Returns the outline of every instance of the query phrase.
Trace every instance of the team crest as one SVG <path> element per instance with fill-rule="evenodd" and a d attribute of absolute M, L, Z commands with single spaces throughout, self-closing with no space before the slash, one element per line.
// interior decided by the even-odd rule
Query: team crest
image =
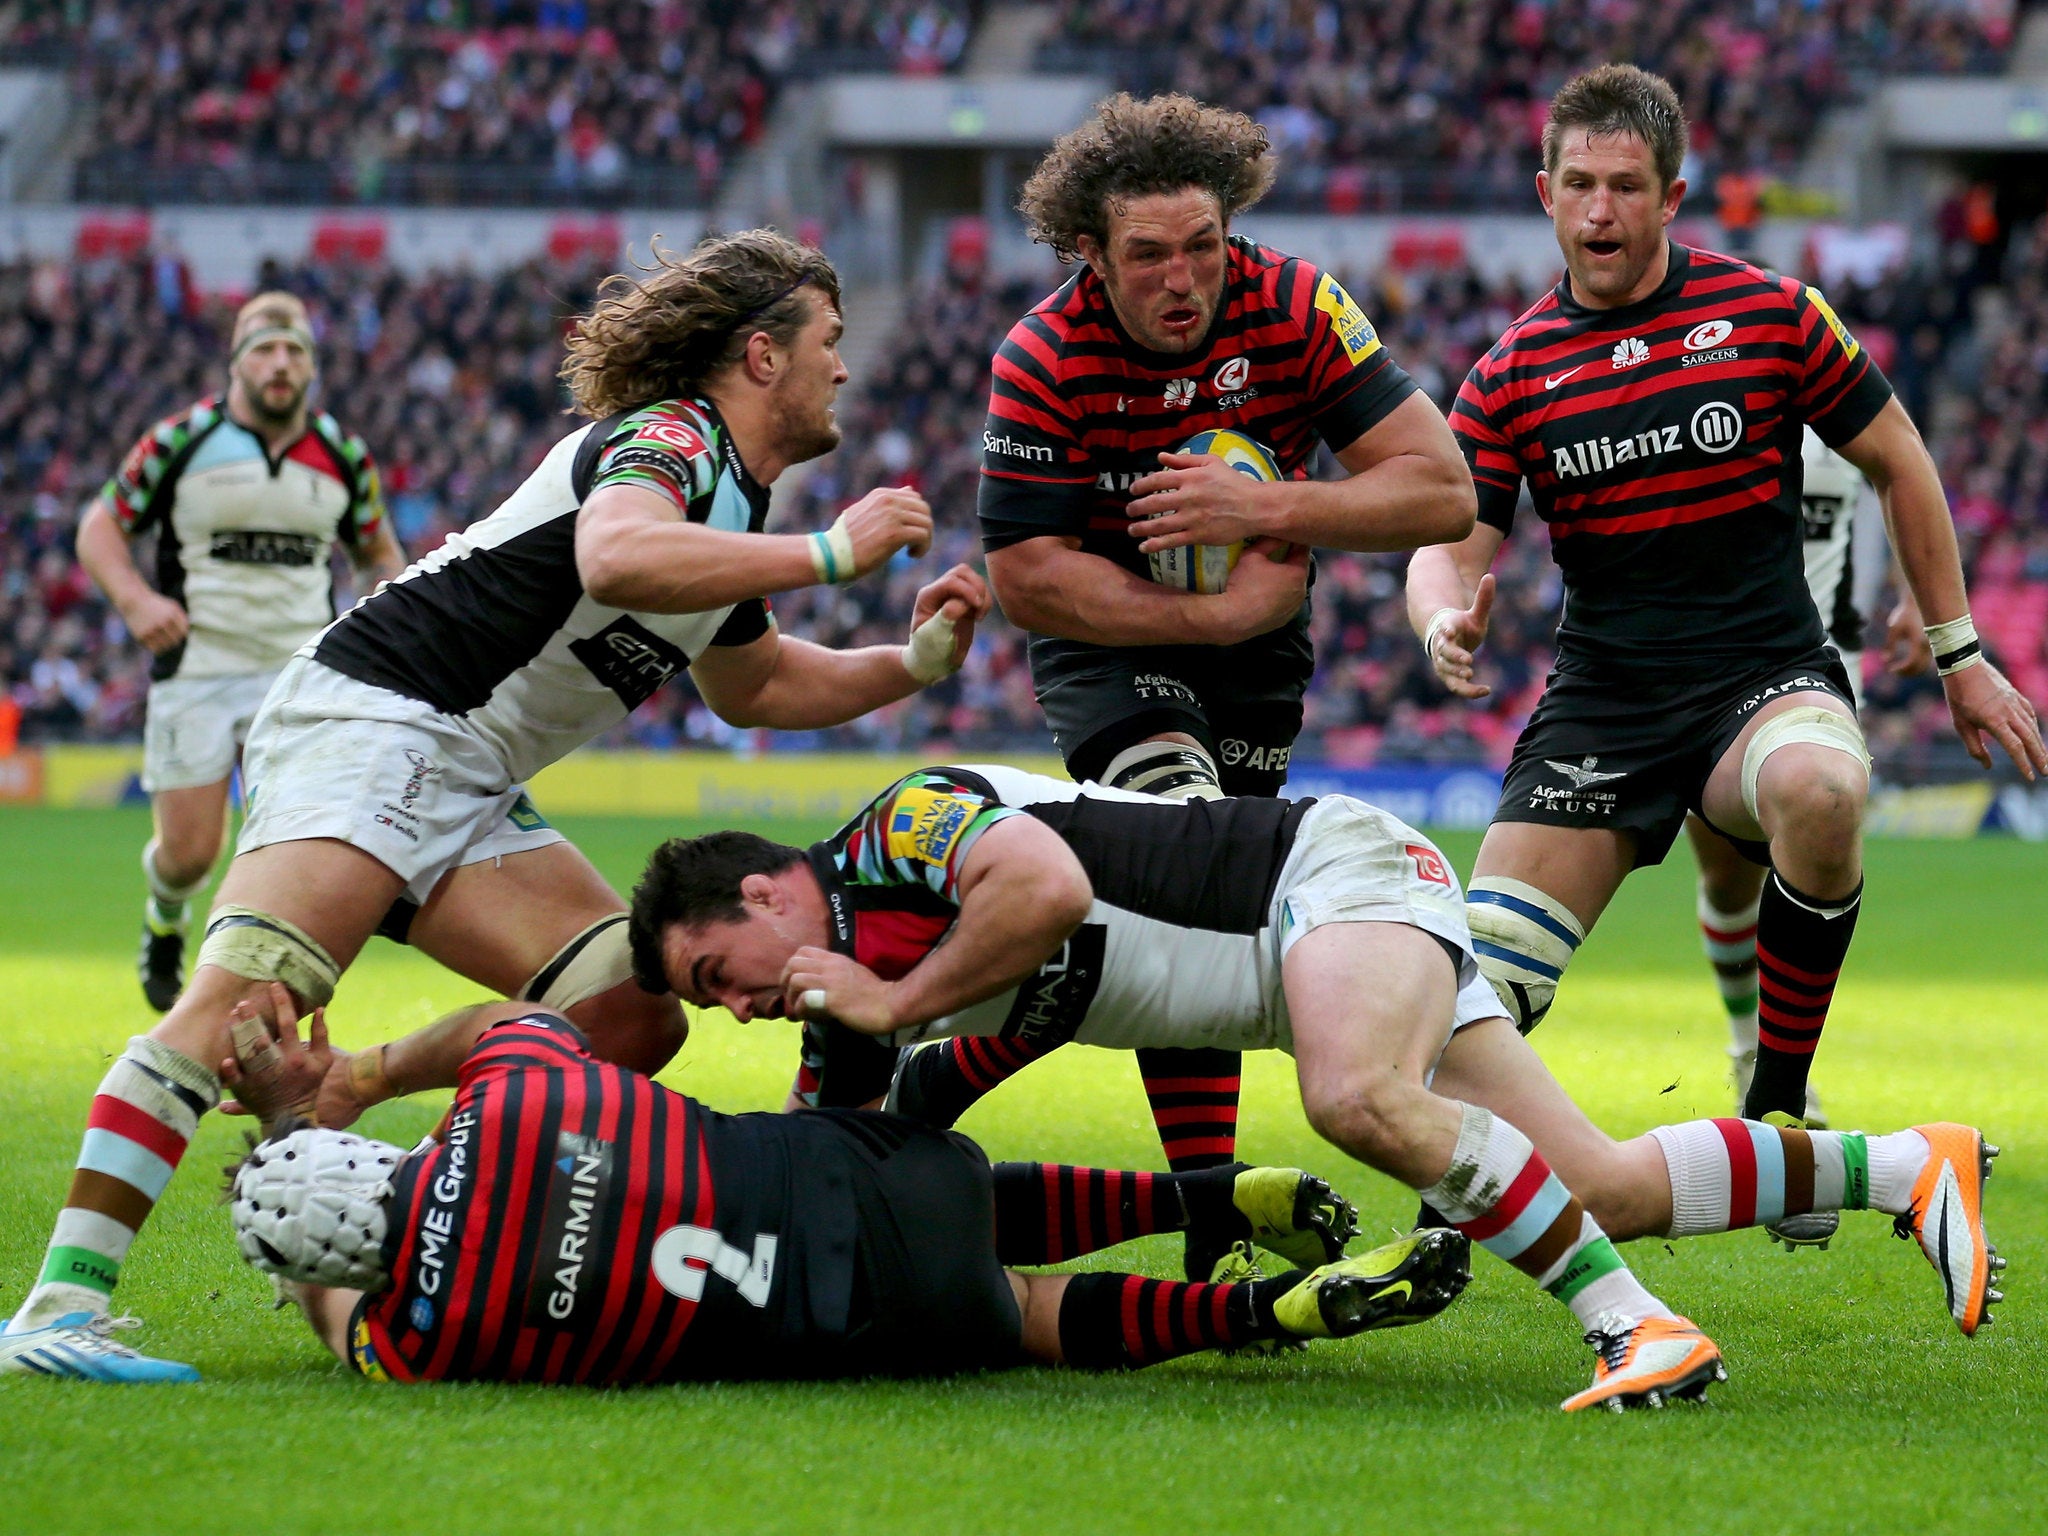
<path fill-rule="evenodd" d="M 1625 773 L 1596 771 L 1598 757 L 1588 754 L 1578 766 L 1551 760 L 1545 760 L 1547 766 L 1569 781 L 1575 789 L 1586 789 L 1590 786 L 1626 777 Z"/>

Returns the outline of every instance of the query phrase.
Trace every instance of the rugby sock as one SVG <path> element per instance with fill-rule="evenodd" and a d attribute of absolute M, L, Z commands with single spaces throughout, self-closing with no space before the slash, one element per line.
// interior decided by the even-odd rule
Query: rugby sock
<path fill-rule="evenodd" d="M 1241 1054 L 1226 1049 L 1148 1049 L 1135 1052 L 1168 1167 L 1177 1172 L 1214 1167 L 1234 1161 L 1241 1078 Z"/>
<path fill-rule="evenodd" d="M 1741 911 L 1723 912 L 1711 902 L 1703 882 L 1698 894 L 1697 912 L 1704 950 L 1712 967 L 1729 1020 L 1731 1032 L 1731 1054 L 1741 1057 L 1757 1050 L 1758 1020 L 1758 996 L 1756 936 L 1760 903 L 1753 903 Z"/>
<path fill-rule="evenodd" d="M 1757 938 L 1760 998 L 1757 1066 L 1743 1108 L 1745 1119 L 1760 1119 L 1774 1111 L 1804 1118 L 1807 1079 L 1835 986 L 1854 933 L 1863 884 L 1844 898 L 1828 902 L 1800 893 L 1775 870 L 1768 875 L 1760 901 Z"/>
<path fill-rule="evenodd" d="M 1036 1265 L 1057 1263 L 1141 1236 L 1186 1230 L 1195 1224 L 1231 1229 L 1233 1236 L 1248 1236 L 1251 1228 L 1232 1200 L 1240 1164 L 1180 1174 L 1162 1174 L 1034 1163 L 997 1163 L 993 1169 L 998 1257 L 1005 1265 Z"/>
<path fill-rule="evenodd" d="M 148 1037 L 135 1037 L 107 1074 L 94 1099 L 65 1208 L 60 1212 L 40 1276 L 12 1322 L 13 1329 L 39 1327 L 71 1311 L 104 1312 L 130 1245 L 170 1179 L 204 1113 L 219 1103 L 220 1082 L 211 1069 Z"/>
<path fill-rule="evenodd" d="M 1061 1041 L 1036 1041 L 1019 1038 L 960 1036 L 912 1051 L 901 1066 L 893 1089 L 892 1110 L 937 1129 L 949 1129 L 980 1098 L 1018 1072 L 1057 1048 Z"/>
<path fill-rule="evenodd" d="M 1789 1215 L 1845 1209 L 1873 1209 L 1896 1215 L 1907 1211 L 1913 1186 L 1929 1154 L 1925 1137 L 1911 1130 L 1881 1136 L 1806 1130 L 1735 1119 L 1710 1119 L 1650 1130 L 1664 1152 L 1672 1193 L 1673 1220 L 1668 1236 L 1683 1237 L 1774 1223 Z"/>
<path fill-rule="evenodd" d="M 1133 1369 L 1201 1350 L 1236 1348 L 1263 1339 L 1289 1337 L 1273 1318 L 1273 1304 L 1304 1277 L 1306 1271 L 1292 1271 L 1288 1275 L 1242 1283 L 1191 1283 L 1159 1280 L 1123 1273 L 1095 1272 L 1071 1276 L 1061 1301 L 1058 1324 L 1062 1356 L 1070 1367 L 1091 1370 Z"/>
<path fill-rule="evenodd" d="M 163 934 L 183 931 L 188 921 L 190 899 L 203 890 L 211 873 L 210 869 L 189 885 L 181 887 L 170 885 L 159 873 L 156 861 L 159 844 L 154 839 L 145 846 L 141 861 L 149 896 L 145 904 L 145 920 L 153 932 Z"/>
<path fill-rule="evenodd" d="M 1640 1284 L 1601 1229 L 1520 1131 L 1483 1108 L 1463 1103 L 1459 1136 L 1446 1174 L 1421 1192 L 1423 1199 L 1469 1237 L 1525 1273 L 1567 1306 L 1585 1329 L 1611 1328 L 1617 1318 L 1631 1326 L 1651 1316 L 1674 1316 Z"/>

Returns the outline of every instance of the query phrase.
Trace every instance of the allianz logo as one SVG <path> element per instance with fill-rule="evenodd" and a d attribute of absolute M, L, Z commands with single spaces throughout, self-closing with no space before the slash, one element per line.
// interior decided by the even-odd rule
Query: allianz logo
<path fill-rule="evenodd" d="M 1603 473 L 1635 461 L 1679 452 L 1684 447 L 1689 428 L 1672 425 L 1650 428 L 1630 436 L 1616 437 L 1609 435 L 1585 439 L 1553 449 L 1553 475 L 1560 480 Z M 1733 449 L 1744 437 L 1744 420 L 1738 408 L 1724 401 L 1711 401 L 1701 406 L 1692 416 L 1688 433 L 1693 446 L 1706 453 L 1721 454 Z"/>

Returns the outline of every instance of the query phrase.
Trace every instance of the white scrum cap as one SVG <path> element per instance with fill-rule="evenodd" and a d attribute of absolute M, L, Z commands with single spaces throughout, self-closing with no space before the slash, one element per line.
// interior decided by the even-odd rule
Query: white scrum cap
<path fill-rule="evenodd" d="M 386 1203 L 393 1191 L 392 1177 L 406 1153 L 399 1147 L 342 1131 L 305 1127 L 257 1146 L 235 1175 L 230 1212 L 242 1256 L 257 1268 L 292 1280 L 373 1292 L 389 1282 L 382 1251 L 388 1228 Z"/>

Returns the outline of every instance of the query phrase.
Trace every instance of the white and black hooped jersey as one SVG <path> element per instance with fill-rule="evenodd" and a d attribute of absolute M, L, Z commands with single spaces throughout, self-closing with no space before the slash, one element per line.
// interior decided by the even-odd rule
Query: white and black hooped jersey
<path fill-rule="evenodd" d="M 1865 618 L 1856 604 L 1853 535 L 1860 500 L 1871 492 L 1860 470 L 1832 449 L 1809 426 L 1804 433 L 1802 502 L 1805 570 L 1814 601 L 1829 640 L 1847 656 L 1862 650 Z"/>
<path fill-rule="evenodd" d="M 513 781 L 523 780 L 623 718 L 711 645 L 744 645 L 767 633 L 773 623 L 764 600 L 682 616 L 629 612 L 599 604 L 585 593 L 575 561 L 574 536 L 580 506 L 595 489 L 618 482 L 639 485 L 667 496 L 689 520 L 727 531 L 760 531 L 769 492 L 748 474 L 714 408 L 708 402 L 671 400 L 622 413 L 564 438 L 501 507 L 444 543 L 324 632 L 310 650 L 316 661 L 337 671 L 460 717 L 492 749 Z"/>

